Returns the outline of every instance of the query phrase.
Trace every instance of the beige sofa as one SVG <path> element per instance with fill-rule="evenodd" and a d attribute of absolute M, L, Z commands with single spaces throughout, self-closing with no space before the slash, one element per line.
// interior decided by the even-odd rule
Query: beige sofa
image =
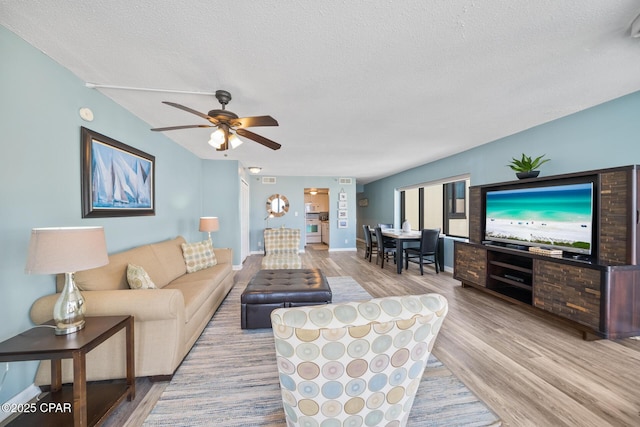
<path fill-rule="evenodd" d="M 234 284 L 231 249 L 214 249 L 217 265 L 192 273 L 187 273 L 181 245 L 185 240 L 181 236 L 171 240 L 142 246 L 109 256 L 109 265 L 76 273 L 75 280 L 85 299 L 86 316 L 133 315 L 135 320 L 135 370 L 137 378 L 148 376 L 156 379 L 169 379 L 180 364 Z M 101 380 L 125 377 L 124 330 L 87 354 L 87 380 Z M 126 272 L 129 263 L 143 267 L 158 289 L 129 289 Z M 37 325 L 52 319 L 53 307 L 58 295 L 54 294 L 39 299 L 32 305 L 31 318 Z M 35 381 L 37 385 L 50 384 L 50 363 L 41 362 Z M 72 382 L 72 365 L 70 360 L 63 360 L 63 382 Z M 64 285 L 64 278 L 58 280 L 57 287 L 59 293 Z"/>

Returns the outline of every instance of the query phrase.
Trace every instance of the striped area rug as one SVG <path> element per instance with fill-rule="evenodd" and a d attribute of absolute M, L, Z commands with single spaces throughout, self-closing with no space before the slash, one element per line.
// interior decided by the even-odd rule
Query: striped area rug
<path fill-rule="evenodd" d="M 286 426 L 278 383 L 273 336 L 270 329 L 244 330 L 240 329 L 240 297 L 244 286 L 236 286 L 231 291 L 177 371 L 154 408 L 145 421 L 144 426 Z M 409 426 L 500 426 L 498 418 L 460 381 L 440 362 L 432 354 L 410 415 Z M 331 277 L 327 279 L 332 289 L 334 302 L 367 300 L 371 297 L 361 286 L 350 277 Z"/>

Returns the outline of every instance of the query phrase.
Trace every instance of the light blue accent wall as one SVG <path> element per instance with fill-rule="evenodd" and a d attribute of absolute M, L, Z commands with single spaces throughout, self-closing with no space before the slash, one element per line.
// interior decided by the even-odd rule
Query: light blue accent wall
<path fill-rule="evenodd" d="M 203 164 L 203 216 L 217 216 L 219 220 L 219 231 L 211 233 L 214 247 L 228 247 L 233 248 L 233 263 L 236 267 L 242 263 L 240 249 L 241 229 L 240 206 L 240 176 L 239 171 L 240 165 L 238 161 L 220 160 L 202 160 Z M 202 237 L 206 238 L 206 233 L 202 233 Z"/>
<path fill-rule="evenodd" d="M 281 217 L 272 218 L 268 220 L 268 226 L 272 228 L 284 227 L 289 228 L 299 228 L 304 235 L 305 230 L 304 188 L 329 188 L 330 250 L 352 249 L 356 248 L 356 186 L 353 177 L 351 185 L 340 185 L 338 177 L 306 177 L 276 176 L 276 184 L 263 184 L 261 176 L 248 176 L 250 187 L 250 198 L 251 224 L 250 247 L 252 252 L 263 252 L 263 231 L 267 224 L 266 202 L 271 195 L 277 193 L 286 196 L 290 205 L 288 213 Z M 338 221 L 337 217 L 339 194 L 343 190 L 347 195 L 348 217 L 348 228 L 338 228 Z M 301 238 L 300 249 L 304 250 L 304 237 Z"/>
<path fill-rule="evenodd" d="M 515 180 L 514 172 L 506 166 L 512 157 L 520 157 L 523 152 L 532 156 L 544 155 L 551 160 L 541 167 L 541 176 L 545 176 L 635 164 L 640 164 L 640 92 L 636 92 L 574 114 L 486 144 L 453 156 L 417 167 L 365 185 L 358 198 L 368 198 L 369 206 L 358 210 L 359 221 L 370 224 L 400 220 L 394 212 L 394 198 L 399 188 L 470 173 L 471 185 L 478 185 Z M 453 266 L 452 243 L 448 238 L 445 244 L 445 265 Z"/>
<path fill-rule="evenodd" d="M 102 225 L 105 229 L 108 251 L 115 252 L 142 244 L 169 239 L 181 234 L 188 240 L 199 239 L 198 218 L 203 213 L 201 180 L 203 173 L 202 161 L 161 134 L 149 131 L 150 126 L 129 113 L 96 90 L 86 88 L 81 80 L 5 28 L 0 26 L 0 165 L 0 242 L 3 249 L 0 258 L 0 342 L 32 326 L 29 316 L 30 307 L 37 298 L 55 291 L 53 276 L 25 275 L 24 269 L 30 232 L 32 227 Z M 81 219 L 80 129 L 81 125 L 156 156 L 156 216 L 101 219 Z M 4 402 L 33 383 L 36 362 L 16 362 L 8 364 L 10 368 L 0 393 L 0 402 Z M 96 119 L 90 124 L 81 120 L 78 113 L 80 107 L 90 107 Z M 0 362 L 0 379 L 4 372 L 5 364 Z"/>

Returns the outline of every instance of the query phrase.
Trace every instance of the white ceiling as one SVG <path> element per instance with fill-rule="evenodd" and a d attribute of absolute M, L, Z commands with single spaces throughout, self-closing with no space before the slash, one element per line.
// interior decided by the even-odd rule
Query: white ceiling
<path fill-rule="evenodd" d="M 246 166 L 262 166 L 264 175 L 356 177 L 361 184 L 462 151 L 630 93 L 640 90 L 640 39 L 629 37 L 631 21 L 640 13 L 640 0 L 393 0 L 255 1 L 184 0 L 171 2 L 152 0 L 0 0 L 0 23 L 89 83 L 205 92 L 226 89 L 234 96 L 227 108 L 241 116 L 272 115 L 281 126 L 250 129 L 283 145 L 277 152 L 250 141 L 223 154 L 207 145 L 210 129 L 194 129 L 164 132 L 177 143 L 205 159 L 236 159 Z M 205 113 L 220 106 L 212 96 L 96 88 L 153 127 L 208 123 L 199 117 L 160 103 L 166 99 Z"/>

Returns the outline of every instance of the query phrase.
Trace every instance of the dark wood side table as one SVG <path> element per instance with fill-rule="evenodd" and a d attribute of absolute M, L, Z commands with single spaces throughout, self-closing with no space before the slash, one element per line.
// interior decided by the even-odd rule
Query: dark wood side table
<path fill-rule="evenodd" d="M 49 394 L 33 405 L 24 407 L 21 415 L 13 420 L 9 425 L 42 426 L 92 426 L 101 423 L 112 410 L 127 397 L 129 401 L 135 399 L 134 332 L 133 316 L 105 316 L 103 317 L 87 317 L 85 328 L 73 334 L 56 336 L 53 328 L 43 327 L 35 327 L 5 341 L 0 344 L 0 362 L 38 360 L 51 360 L 51 389 Z M 126 379 L 122 381 L 105 381 L 86 384 L 86 354 L 124 328 L 126 332 Z M 62 385 L 62 359 L 73 358 L 74 381 L 72 385 Z"/>

